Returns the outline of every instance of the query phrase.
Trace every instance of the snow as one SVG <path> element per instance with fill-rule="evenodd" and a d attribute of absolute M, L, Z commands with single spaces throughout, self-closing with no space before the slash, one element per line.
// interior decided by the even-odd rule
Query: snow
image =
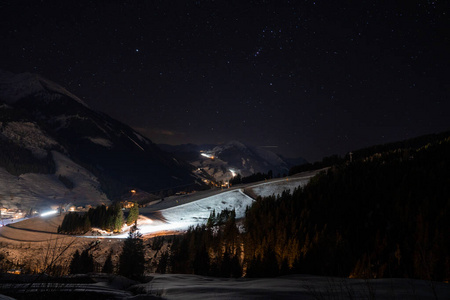
<path fill-rule="evenodd" d="M 44 158 L 47 154 L 47 150 L 59 145 L 55 140 L 45 134 L 36 124 L 29 122 L 9 122 L 4 124 L 0 123 L 0 136 L 2 135 L 22 147 L 32 151 L 33 155 L 38 158 Z"/>
<path fill-rule="evenodd" d="M 205 224 L 210 215 L 214 209 L 217 213 L 225 209 L 231 210 L 235 209 L 236 213 L 236 218 L 241 218 L 245 216 L 245 211 L 248 206 L 251 206 L 254 200 L 245 194 L 240 190 L 231 190 L 233 191 L 226 192 L 199 200 L 163 210 L 161 212 L 164 218 L 170 223 L 176 223 L 183 224 L 186 229 L 190 226 L 200 224 Z"/>
<path fill-rule="evenodd" d="M 146 139 L 141 135 L 135 132 L 133 132 L 136 137 L 142 142 L 147 143 L 145 144 L 149 144 L 149 141 Z"/>
<path fill-rule="evenodd" d="M 56 151 L 52 151 L 52 153 L 56 168 L 55 175 L 62 175 L 70 179 L 74 184 L 74 188 L 69 193 L 65 192 L 66 198 L 65 196 L 66 202 L 71 202 L 77 206 L 90 204 L 94 206 L 104 203 L 109 203 L 109 201 L 105 194 L 101 192 L 100 182 L 98 180 L 91 172 L 75 163 L 66 156 Z"/>
<path fill-rule="evenodd" d="M 55 174 L 41 174 L 29 173 L 18 176 L 14 176 L 10 174 L 4 169 L 0 167 L 0 206 L 13 209 L 43 209 L 48 208 L 53 205 L 58 205 L 71 202 L 76 206 L 93 205 L 98 205 L 102 203 L 109 203 L 107 197 L 101 192 L 100 185 L 96 177 L 88 171 L 72 161 L 66 156 L 56 151 L 52 151 L 53 158 L 55 162 L 56 170 Z M 74 184 L 74 188 L 70 190 L 58 179 L 58 175 L 62 175 L 70 179 Z"/>
<path fill-rule="evenodd" d="M 314 276 L 308 275 L 292 275 L 273 278 L 259 278 L 255 279 L 243 278 L 236 279 L 222 278 L 184 274 L 151 274 L 152 280 L 146 283 L 137 283 L 117 275 L 97 274 L 92 273 L 87 275 L 79 275 L 80 283 L 63 282 L 59 283 L 46 282 L 10 281 L 6 283 L 0 283 L 0 289 L 6 293 L 11 291 L 15 297 L 23 296 L 27 293 L 40 292 L 55 296 L 61 296 L 65 293 L 72 298 L 76 295 L 83 298 L 116 299 L 239 299 L 379 299 L 450 299 L 450 288 L 448 284 L 421 280 L 407 279 L 373 279 L 369 280 Z M 13 299 L 4 297 L 0 294 L 0 299 Z M 87 276 L 92 280 L 81 280 Z M 17 278 L 18 279 L 26 280 L 26 276 Z M 74 275 L 69 278 L 76 279 Z"/>
<path fill-rule="evenodd" d="M 92 142 L 101 146 L 103 146 L 107 148 L 111 148 L 113 147 L 113 143 L 109 140 L 104 138 L 98 137 L 85 137 L 88 139 Z"/>
<path fill-rule="evenodd" d="M 149 213 L 141 212 L 143 216 L 138 222 L 138 226 L 140 233 L 145 234 L 168 231 L 185 231 L 191 226 L 206 224 L 208 218 L 214 209 L 217 213 L 225 209 L 232 210 L 234 209 L 236 213 L 236 218 L 241 218 L 245 216 L 245 211 L 248 206 L 251 206 L 254 200 L 250 197 L 244 194 L 240 189 L 236 189 L 211 196 L 198 200 L 183 204 L 177 206 L 159 210 L 158 213 L 160 215 L 159 219 L 154 217 L 154 212 Z M 125 232 L 121 234 L 109 236 L 103 236 L 109 238 L 126 238 L 129 234 Z M 93 236 L 91 237 L 99 238 L 99 236 Z"/>
<path fill-rule="evenodd" d="M 57 129 L 63 128 L 67 128 L 70 121 L 70 120 L 75 119 L 83 120 L 87 120 L 89 118 L 83 117 L 82 117 L 77 114 L 78 115 L 68 115 L 70 116 L 64 115 L 59 115 L 59 116 L 54 118 L 53 120 L 60 123 L 60 127 Z"/>
<path fill-rule="evenodd" d="M 222 161 L 221 159 L 216 157 L 214 160 L 209 159 L 209 158 L 202 160 L 191 162 L 197 168 L 199 168 L 206 172 L 211 176 L 215 178 L 215 180 L 224 182 L 228 181 L 233 177 L 231 171 L 229 171 L 230 167 L 227 162 Z M 237 167 L 232 169 L 238 172 L 239 170 Z"/>
<path fill-rule="evenodd" d="M 236 279 L 218 278 L 203 276 L 179 274 L 154 274 L 153 280 L 149 283 L 133 286 L 129 290 L 135 290 L 167 299 L 450 299 L 450 289 L 449 284 L 409 279 L 375 279 L 369 280 L 325 277 L 306 275 L 292 275 L 273 278 L 250 279 L 244 278 Z"/>

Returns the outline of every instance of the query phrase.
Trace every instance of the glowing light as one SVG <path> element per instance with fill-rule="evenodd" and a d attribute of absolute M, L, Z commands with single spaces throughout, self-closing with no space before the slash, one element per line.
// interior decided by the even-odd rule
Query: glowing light
<path fill-rule="evenodd" d="M 232 177 L 235 177 L 237 175 L 235 171 L 231 169 L 228 170 L 232 173 Z"/>
<path fill-rule="evenodd" d="M 41 213 L 40 216 L 43 217 L 55 214 L 57 213 L 57 210 L 52 210 L 54 211 L 50 211 L 43 213 Z"/>
<path fill-rule="evenodd" d="M 215 159 L 214 155 L 212 155 L 207 153 L 203 153 L 202 151 L 201 156 L 207 157 L 205 158 L 209 158 L 213 160 Z"/>

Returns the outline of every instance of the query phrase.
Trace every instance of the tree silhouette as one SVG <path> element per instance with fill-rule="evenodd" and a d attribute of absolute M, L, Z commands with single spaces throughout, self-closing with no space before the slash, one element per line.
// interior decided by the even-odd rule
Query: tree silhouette
<path fill-rule="evenodd" d="M 142 236 L 135 227 L 129 234 L 123 245 L 122 252 L 119 258 L 119 274 L 134 280 L 138 280 L 142 279 L 144 273 L 145 267 L 145 257 L 144 253 L 145 247 L 142 238 Z"/>

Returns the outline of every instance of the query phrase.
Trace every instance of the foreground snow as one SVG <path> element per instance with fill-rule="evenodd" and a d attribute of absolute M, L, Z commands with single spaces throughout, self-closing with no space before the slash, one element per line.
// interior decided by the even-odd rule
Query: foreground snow
<path fill-rule="evenodd" d="M 163 275 L 157 274 L 151 282 L 134 286 L 131 290 L 162 297 L 166 299 L 437 299 L 450 299 L 450 288 L 449 284 L 406 279 L 383 279 L 371 280 L 323 277 L 307 275 L 293 275 L 274 278 L 250 279 L 232 279 L 216 278 L 192 275 L 171 274 Z"/>
<path fill-rule="evenodd" d="M 39 282 L 29 282 L 26 277 L 20 276 L 3 284 L 0 279 L 0 294 L 7 294 L 23 298 L 30 298 L 37 295 L 44 295 L 58 297 L 65 296 L 94 299 L 223 299 L 450 299 L 450 288 L 449 284 L 419 280 L 405 279 L 375 279 L 369 280 L 325 277 L 306 275 L 292 275 L 274 278 L 249 279 L 245 278 L 236 279 L 218 278 L 202 276 L 181 274 L 152 274 L 151 280 L 146 283 L 137 283 L 120 276 L 101 274 L 89 274 L 69 277 L 69 282 L 57 283 L 46 282 L 45 278 Z M 77 278 L 79 283 L 72 282 Z M 0 299 L 11 299 L 5 298 L 0 295 Z"/>

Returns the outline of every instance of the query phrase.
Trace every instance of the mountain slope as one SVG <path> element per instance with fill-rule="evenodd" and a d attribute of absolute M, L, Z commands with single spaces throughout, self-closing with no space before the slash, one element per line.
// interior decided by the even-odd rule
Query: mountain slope
<path fill-rule="evenodd" d="M 233 174 L 241 174 L 241 176 L 248 176 L 257 172 L 266 173 L 271 170 L 275 176 L 280 175 L 287 174 L 292 164 L 290 160 L 283 157 L 261 147 L 250 146 L 238 141 L 232 141 L 219 145 L 196 145 L 190 144 L 173 146 L 171 145 L 159 145 L 162 149 L 191 163 L 198 168 L 200 168 L 219 181 L 227 181 L 231 179 Z M 306 163 L 306 160 L 299 158 L 295 162 L 302 162 Z"/>
<path fill-rule="evenodd" d="M 37 75 L 27 73 L 15 75 L 11 73 L 0 71 L 0 166 L 13 176 L 28 173 L 41 173 L 54 174 L 57 169 L 55 157 L 61 154 L 97 178 L 100 184 L 99 192 L 105 192 L 110 199 L 116 198 L 129 189 L 136 188 L 149 192 L 157 192 L 167 189 L 201 188 L 200 180 L 192 173 L 192 166 L 162 151 L 153 143 L 126 125 L 102 113 L 91 110 L 83 101 L 58 85 Z"/>

